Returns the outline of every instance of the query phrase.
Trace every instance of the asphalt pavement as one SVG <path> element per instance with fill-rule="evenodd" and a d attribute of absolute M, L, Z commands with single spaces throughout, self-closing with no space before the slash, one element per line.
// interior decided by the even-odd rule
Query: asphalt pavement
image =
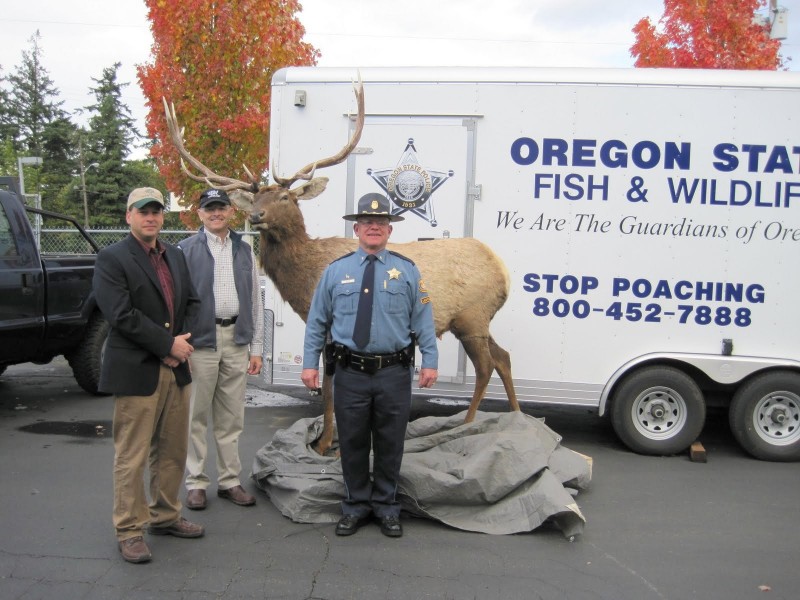
<path fill-rule="evenodd" d="M 583 535 L 571 543 L 555 528 L 546 525 L 529 533 L 501 536 L 465 532 L 426 519 L 404 518 L 404 537 L 389 540 L 372 524 L 350 537 L 335 537 L 333 525 L 297 524 L 282 516 L 248 477 L 254 455 L 278 430 L 322 412 L 321 402 L 298 387 L 271 388 L 252 378 L 241 450 L 244 486 L 258 496 L 257 506 L 242 508 L 217 498 L 213 486 L 205 512 L 184 511 L 184 516 L 207 526 L 204 538 L 146 537 L 154 556 L 152 562 L 133 566 L 119 556 L 111 523 L 113 443 L 109 435 L 114 401 L 109 397 L 91 397 L 78 387 L 63 359 L 47 365 L 28 364 L 9 367 L 0 378 L 0 589 L 1 599 L 306 599 L 311 600 L 396 599 L 560 599 L 577 600 L 794 599 L 799 597 L 800 466 L 752 460 L 736 446 L 723 413 L 711 413 L 701 438 L 708 462 L 692 462 L 686 454 L 669 457 L 640 457 L 620 445 L 607 421 L 582 412 L 526 409 L 563 436 L 563 446 L 593 457 L 593 483 L 576 498 L 587 521 Z M 460 413 L 467 405 L 415 397 L 412 417 Z M 506 411 L 504 402 L 486 401 L 481 410 Z"/>

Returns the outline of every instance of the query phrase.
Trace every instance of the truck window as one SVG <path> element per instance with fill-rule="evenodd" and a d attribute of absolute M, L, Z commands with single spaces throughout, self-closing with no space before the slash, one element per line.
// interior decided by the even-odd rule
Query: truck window
<path fill-rule="evenodd" d="M 5 257 L 11 257 L 18 256 L 18 251 L 4 207 L 0 203 L 0 258 Z"/>

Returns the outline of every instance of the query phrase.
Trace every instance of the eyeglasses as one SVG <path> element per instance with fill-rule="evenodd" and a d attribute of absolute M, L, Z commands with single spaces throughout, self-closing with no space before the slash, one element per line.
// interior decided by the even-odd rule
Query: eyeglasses
<path fill-rule="evenodd" d="M 380 227 L 388 227 L 390 223 L 388 219 L 383 218 L 379 219 L 372 219 L 369 218 L 365 219 L 358 219 L 357 224 L 369 227 L 374 225 Z"/>

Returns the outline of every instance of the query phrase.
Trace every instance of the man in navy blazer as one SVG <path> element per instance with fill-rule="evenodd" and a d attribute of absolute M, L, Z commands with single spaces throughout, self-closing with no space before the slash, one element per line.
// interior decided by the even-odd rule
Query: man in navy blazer
<path fill-rule="evenodd" d="M 203 536 L 204 528 L 181 517 L 181 503 L 178 496 L 183 477 L 187 453 L 191 376 L 188 359 L 192 352 L 191 335 L 183 326 L 198 310 L 200 301 L 192 285 L 184 256 L 180 250 L 157 239 L 164 222 L 164 201 L 161 192 L 152 188 L 136 188 L 128 196 L 126 220 L 130 227 L 130 236 L 100 251 L 96 264 L 93 285 L 98 305 L 110 327 L 101 373 L 99 389 L 115 395 L 113 434 L 115 448 L 113 521 L 120 551 L 126 561 L 136 563 L 150 561 L 151 553 L 143 537 L 145 529 L 151 534 L 193 538 Z M 144 472 L 147 466 L 150 472 L 149 505 L 145 493 Z"/>

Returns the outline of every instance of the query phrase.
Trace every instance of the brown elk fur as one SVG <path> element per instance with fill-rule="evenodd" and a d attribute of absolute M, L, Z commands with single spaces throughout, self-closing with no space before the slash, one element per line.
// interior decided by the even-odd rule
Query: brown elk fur
<path fill-rule="evenodd" d="M 181 167 L 191 179 L 231 192 L 230 196 L 236 205 L 250 213 L 250 221 L 260 233 L 260 256 L 262 266 L 282 297 L 305 322 L 307 318 L 314 291 L 326 265 L 357 247 L 357 240 L 344 238 L 311 238 L 307 233 L 298 201 L 314 198 L 324 191 L 329 179 L 313 176 L 316 169 L 336 165 L 345 160 L 359 140 L 365 120 L 363 85 L 354 87 L 358 108 L 355 130 L 348 144 L 334 155 L 308 164 L 288 179 L 273 174 L 276 184 L 259 187 L 251 173 L 245 168 L 251 181 L 247 182 L 216 174 L 186 150 L 174 109 L 163 99 L 171 139 L 182 158 Z M 492 373 L 496 370 L 502 381 L 512 409 L 520 410 L 512 380 L 509 354 L 496 343 L 489 332 L 489 322 L 506 301 L 509 291 L 509 275 L 503 263 L 487 246 L 472 238 L 456 238 L 401 244 L 388 244 L 389 248 L 406 256 L 417 264 L 431 299 L 437 336 L 449 330 L 459 339 L 475 369 L 475 388 L 465 421 L 473 421 Z M 332 377 L 323 376 L 324 428 L 316 449 L 323 454 L 331 447 L 333 431 L 333 408 Z M 291 188 L 300 178 L 305 182 Z M 187 168 L 184 159 L 194 170 Z"/>
<path fill-rule="evenodd" d="M 509 275 L 503 263 L 490 248 L 474 238 L 455 238 L 387 245 L 391 249 L 416 262 L 431 298 L 437 337 L 449 330 L 460 340 L 476 372 L 475 388 L 466 418 L 467 423 L 474 419 L 493 371 L 497 371 L 503 383 L 512 409 L 519 410 L 512 379 L 509 353 L 496 344 L 489 331 L 490 321 L 506 301 L 509 291 Z M 282 297 L 305 322 L 307 318 L 314 290 L 326 266 L 335 259 L 357 248 L 357 240 L 337 237 L 312 239 L 307 233 L 298 201 L 315 197 L 324 190 L 328 179 L 319 177 L 290 190 L 277 185 L 262 187 L 254 196 L 247 192 L 235 191 L 230 195 L 237 206 L 250 212 L 252 226 L 260 231 L 260 256 L 262 266 Z M 333 405 L 330 377 L 323 377 L 324 427 L 317 448 L 322 454 L 330 447 L 333 433 Z"/>

